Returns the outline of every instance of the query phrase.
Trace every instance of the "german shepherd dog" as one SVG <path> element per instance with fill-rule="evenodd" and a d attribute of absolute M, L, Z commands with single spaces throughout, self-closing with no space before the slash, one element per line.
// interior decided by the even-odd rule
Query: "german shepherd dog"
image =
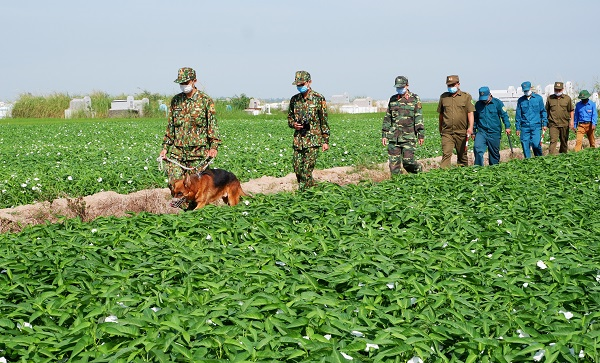
<path fill-rule="evenodd" d="M 240 182 L 234 174 L 228 171 L 221 169 L 207 169 L 199 173 L 193 174 L 187 174 L 183 179 L 177 180 L 170 186 L 171 194 L 174 199 L 171 203 L 171 206 L 178 207 L 187 199 L 190 203 L 190 208 L 196 203 L 194 210 L 216 201 L 220 198 L 227 204 L 231 206 L 235 206 L 239 203 L 240 197 L 248 195 L 242 190 Z"/>

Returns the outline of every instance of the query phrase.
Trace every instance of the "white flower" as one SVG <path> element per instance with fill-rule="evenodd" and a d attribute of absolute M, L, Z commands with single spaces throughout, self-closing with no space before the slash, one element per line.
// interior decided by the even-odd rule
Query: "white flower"
<path fill-rule="evenodd" d="M 155 312 L 157 312 L 161 310 L 161 308 L 157 307 L 152 307 L 151 310 Z"/>
<path fill-rule="evenodd" d="M 488 254 L 487 256 L 488 258 L 492 258 L 494 256 L 492 254 Z"/>
<path fill-rule="evenodd" d="M 20 323 L 17 323 L 17 328 L 20 330 L 22 330 L 22 328 L 28 328 L 32 329 L 33 328 L 31 324 L 28 322 L 24 322 L 22 326 Z"/>
<path fill-rule="evenodd" d="M 395 285 L 394 283 L 389 283 L 385 285 L 390 289 L 394 289 Z"/>
<path fill-rule="evenodd" d="M 96 233 L 97 231 L 96 227 L 95 229 L 94 227 L 91 231 L 91 233 Z"/>
<path fill-rule="evenodd" d="M 547 265 L 541 260 L 540 259 L 537 263 L 537 266 L 541 269 L 546 269 L 547 267 Z"/>
<path fill-rule="evenodd" d="M 304 339 L 309 340 L 310 340 L 310 337 L 308 336 L 303 336 Z"/>
<path fill-rule="evenodd" d="M 324 335 L 324 337 L 326 340 L 330 340 L 332 336 L 330 335 L 332 334 L 328 334 Z"/>
<path fill-rule="evenodd" d="M 600 282 L 600 274 L 595 277 L 595 278 L 597 282 Z"/>
<path fill-rule="evenodd" d="M 27 184 L 26 183 L 22 183 L 21 186 L 22 188 L 26 188 L 27 186 Z"/>
<path fill-rule="evenodd" d="M 529 284 L 526 282 L 525 283 L 524 282 L 522 286 L 526 288 L 526 286 L 527 288 Z"/>
<path fill-rule="evenodd" d="M 544 357 L 545 351 L 546 350 L 541 349 L 537 351 L 533 357 L 533 360 L 536 361 L 542 361 L 540 360 Z"/>
<path fill-rule="evenodd" d="M 519 329 L 518 328 L 517 333 L 518 333 L 520 338 L 524 338 L 529 337 L 529 335 L 521 330 Z"/>
<path fill-rule="evenodd" d="M 5 357 L 0 357 L 0 363 L 6 363 L 8 362 Z"/>
<path fill-rule="evenodd" d="M 550 257 L 549 260 L 551 261 L 555 260 L 555 257 Z"/>
<path fill-rule="evenodd" d="M 498 226 L 502 224 L 502 220 L 498 219 L 497 222 Z"/>
<path fill-rule="evenodd" d="M 448 245 L 448 243 L 444 243 L 442 247 L 443 248 L 447 247 Z"/>
<path fill-rule="evenodd" d="M 350 356 L 345 353 L 340 351 L 341 355 L 346 359 L 349 360 L 353 360 L 353 357 Z"/>
<path fill-rule="evenodd" d="M 423 360 L 420 358 L 415 356 L 413 357 L 406 362 L 408 363 L 423 363 Z"/>
<path fill-rule="evenodd" d="M 97 179 L 97 182 L 100 182 L 98 183 L 102 182 L 103 179 L 100 177 Z"/>
<path fill-rule="evenodd" d="M 248 212 L 247 211 L 243 211 L 242 214 L 243 216 L 247 216 L 248 214 Z"/>
<path fill-rule="evenodd" d="M 413 297 L 410 299 L 410 304 L 413 305 L 417 302 L 417 299 Z"/>
<path fill-rule="evenodd" d="M 248 246 L 248 249 L 252 251 L 256 250 L 254 249 L 253 246 Z"/>
<path fill-rule="evenodd" d="M 209 233 L 206 238 L 206 240 L 212 240 L 212 237 Z"/>
<path fill-rule="evenodd" d="M 216 324 L 210 319 L 209 319 L 205 322 L 210 325 L 216 326 Z"/>
<path fill-rule="evenodd" d="M 250 203 L 248 200 L 245 200 L 244 203 L 247 207 Z"/>
<path fill-rule="evenodd" d="M 104 317 L 104 322 L 118 323 L 118 318 L 116 316 L 112 315 L 109 316 L 105 318 Z"/>
<path fill-rule="evenodd" d="M 573 313 L 565 311 L 562 311 L 562 310 L 558 312 L 564 314 L 565 318 L 568 320 L 569 320 L 574 316 Z"/>
<path fill-rule="evenodd" d="M 371 349 L 379 349 L 379 346 L 376 344 L 367 343 L 366 346 L 365 351 L 367 352 Z"/>
<path fill-rule="evenodd" d="M 578 356 L 580 357 L 578 358 L 583 358 L 585 357 L 585 353 L 583 349 L 581 349 Z"/>
<path fill-rule="evenodd" d="M 128 180 L 128 182 L 126 183 L 131 184 L 132 182 L 132 180 Z"/>
<path fill-rule="evenodd" d="M 276 265 L 283 266 L 287 265 L 283 262 L 281 261 L 280 261 L 276 261 Z"/>
<path fill-rule="evenodd" d="M 352 333 L 351 334 L 357 337 L 364 337 L 364 334 L 363 333 L 359 331 L 354 330 L 350 332 Z"/>
<path fill-rule="evenodd" d="M 148 167 L 146 166 L 144 166 L 144 170 L 148 170 Z"/>

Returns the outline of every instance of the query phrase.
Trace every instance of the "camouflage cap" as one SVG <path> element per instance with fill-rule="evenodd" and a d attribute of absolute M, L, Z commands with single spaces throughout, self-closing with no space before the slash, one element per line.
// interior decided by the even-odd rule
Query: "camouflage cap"
<path fill-rule="evenodd" d="M 291 84 L 296 85 L 304 83 L 311 81 L 311 77 L 309 72 L 305 71 L 296 71 L 295 75 L 295 79 L 293 83 Z"/>
<path fill-rule="evenodd" d="M 583 100 L 584 99 L 589 99 L 591 95 L 588 90 L 583 90 L 579 92 L 578 98 Z"/>
<path fill-rule="evenodd" d="M 196 78 L 196 73 L 192 68 L 188 67 L 184 67 L 179 69 L 177 79 L 173 82 L 178 83 L 183 83 L 187 82 L 191 80 L 195 80 Z"/>
<path fill-rule="evenodd" d="M 446 79 L 446 84 L 449 85 L 459 83 L 459 76 L 457 75 L 448 75 Z"/>
<path fill-rule="evenodd" d="M 408 80 L 406 77 L 402 76 L 397 76 L 395 79 L 395 86 L 396 88 L 401 87 L 405 87 L 407 84 L 408 86 Z"/>
<path fill-rule="evenodd" d="M 554 85 L 554 89 L 560 89 L 558 90 L 564 89 L 564 85 L 563 82 L 555 82 Z"/>

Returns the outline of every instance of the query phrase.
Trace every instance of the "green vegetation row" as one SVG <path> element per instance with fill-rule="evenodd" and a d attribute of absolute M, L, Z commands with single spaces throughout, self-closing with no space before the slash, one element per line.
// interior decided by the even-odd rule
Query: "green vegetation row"
<path fill-rule="evenodd" d="M 259 195 L 233 207 L 211 207 L 179 215 L 138 214 L 127 218 L 100 218 L 88 224 L 74 219 L 59 225 L 33 226 L 18 234 L 0 234 L 0 354 L 9 362 L 77 361 L 82 362 L 214 362 L 218 361 L 355 362 L 406 362 L 415 357 L 426 362 L 599 362 L 600 354 L 600 216 L 597 212 L 600 189 L 600 154 L 594 149 L 566 155 L 513 161 L 493 167 L 438 170 L 379 183 L 342 187 L 326 183 L 304 194 Z"/>
<path fill-rule="evenodd" d="M 159 165 L 156 160 L 161 148 L 166 124 L 166 118 L 144 119 L 67 120 L 51 119 L 12 119 L 0 121 L 0 208 L 4 208 L 67 196 L 74 197 L 89 195 L 105 190 L 127 193 L 150 188 L 166 186 L 164 174 L 158 170 Z M 230 170 L 243 181 L 266 176 L 282 177 L 292 172 L 292 131 L 287 125 L 285 114 L 251 116 L 225 112 L 218 114 L 219 128 L 224 142 L 215 161 L 211 166 Z M 356 115 L 332 114 L 329 119 L 332 132 L 330 150 L 319 157 L 317 168 L 322 169 L 340 166 L 367 166 L 387 161 L 387 151 L 381 144 L 381 127 L 383 113 Z M 437 129 L 437 121 L 428 116 L 426 127 L 427 139 L 424 146 L 417 149 L 418 158 L 439 155 L 439 136 L 432 132 Z"/>

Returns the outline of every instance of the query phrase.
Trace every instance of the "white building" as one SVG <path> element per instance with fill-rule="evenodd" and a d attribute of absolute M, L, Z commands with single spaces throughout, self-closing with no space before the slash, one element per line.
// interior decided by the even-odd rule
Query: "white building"
<path fill-rule="evenodd" d="M 0 102 L 0 119 L 13 117 L 12 116 L 12 112 L 13 104 L 10 103 Z"/>

